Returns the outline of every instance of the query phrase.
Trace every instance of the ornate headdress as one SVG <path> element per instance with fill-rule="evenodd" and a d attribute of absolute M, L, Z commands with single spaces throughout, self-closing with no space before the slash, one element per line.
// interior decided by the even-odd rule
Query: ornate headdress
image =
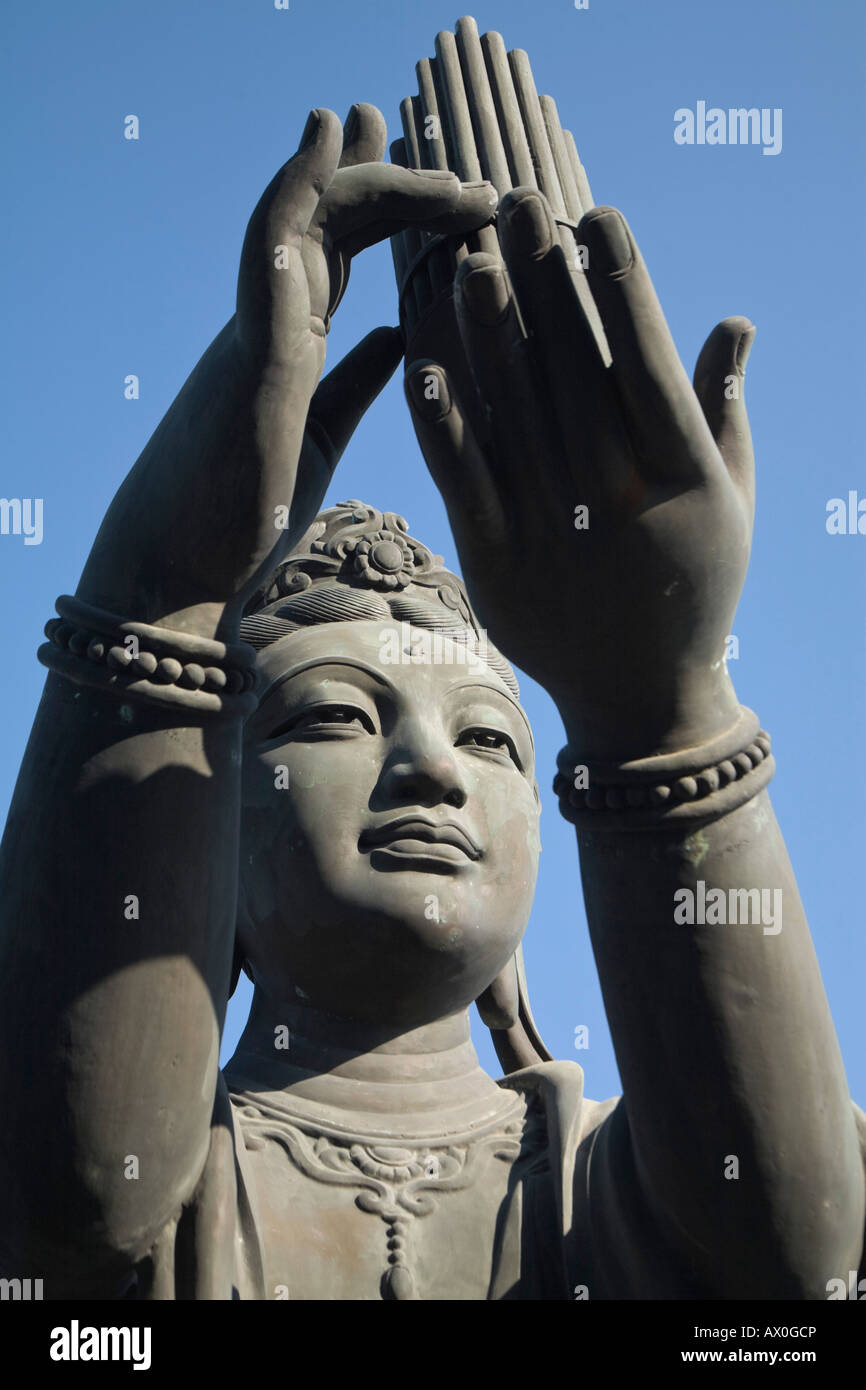
<path fill-rule="evenodd" d="M 396 513 L 382 511 L 352 499 L 321 512 L 292 553 L 247 604 L 240 637 L 258 650 L 300 628 L 331 622 L 360 621 L 400 621 L 441 634 L 466 647 L 491 667 L 517 699 L 520 689 L 510 665 L 488 641 L 471 608 L 461 579 L 444 567 L 444 560 L 408 534 L 408 522 Z"/>

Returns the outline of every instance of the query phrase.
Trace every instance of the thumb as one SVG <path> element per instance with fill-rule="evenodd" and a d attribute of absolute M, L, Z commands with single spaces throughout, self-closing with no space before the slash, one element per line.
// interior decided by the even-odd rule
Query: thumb
<path fill-rule="evenodd" d="M 431 233 L 458 234 L 477 229 L 491 221 L 496 209 L 497 195 L 492 185 L 485 181 L 462 183 L 456 174 L 446 170 L 412 170 L 380 163 L 369 163 L 339 169 L 322 200 L 316 216 L 328 240 L 349 258 L 411 224 Z"/>
<path fill-rule="evenodd" d="M 754 498 L 754 453 L 744 397 L 745 368 L 756 331 L 754 326 L 746 317 L 734 316 L 721 321 L 711 332 L 699 354 L 694 375 L 694 388 L 710 430 L 731 475 L 753 504 Z"/>
<path fill-rule="evenodd" d="M 310 403 L 307 420 L 307 426 L 333 471 L 362 417 L 393 374 L 403 355 L 402 334 L 398 328 L 380 327 L 370 333 L 348 353 L 320 383 Z"/>
<path fill-rule="evenodd" d="M 407 367 L 404 387 L 417 438 L 431 475 L 443 498 L 458 548 L 465 555 L 485 543 L 500 545 L 508 533 L 507 521 L 494 475 L 442 367 L 429 359 L 418 359 Z"/>

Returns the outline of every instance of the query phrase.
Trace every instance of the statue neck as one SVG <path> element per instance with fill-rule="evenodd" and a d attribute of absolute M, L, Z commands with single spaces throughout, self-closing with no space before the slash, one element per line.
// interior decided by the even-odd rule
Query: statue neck
<path fill-rule="evenodd" d="M 272 999 L 257 985 L 248 1022 L 225 1075 L 231 1091 L 253 1092 L 300 1118 L 378 1133 L 425 1135 L 470 1127 L 501 1109 L 502 1089 L 481 1069 L 471 1038 L 467 1009 L 408 1031 L 328 1016 L 311 1008 Z"/>

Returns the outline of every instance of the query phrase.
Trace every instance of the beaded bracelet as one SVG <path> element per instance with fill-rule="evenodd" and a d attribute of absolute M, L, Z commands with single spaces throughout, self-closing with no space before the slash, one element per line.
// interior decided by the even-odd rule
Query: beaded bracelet
<path fill-rule="evenodd" d="M 748 801 L 768 784 L 776 770 L 769 735 L 761 728 L 756 714 L 742 706 L 735 725 L 714 740 L 698 747 L 616 764 L 581 761 L 570 747 L 563 748 L 557 758 L 558 771 L 552 784 L 564 817 L 577 826 L 594 829 L 653 829 L 662 825 L 714 820 Z"/>
<path fill-rule="evenodd" d="M 225 718 L 247 716 L 256 706 L 255 649 L 244 643 L 230 644 L 126 619 L 63 594 L 55 603 L 59 617 L 50 619 L 44 628 L 47 641 L 36 652 L 41 663 L 78 684 L 96 687 L 123 698 Z"/>

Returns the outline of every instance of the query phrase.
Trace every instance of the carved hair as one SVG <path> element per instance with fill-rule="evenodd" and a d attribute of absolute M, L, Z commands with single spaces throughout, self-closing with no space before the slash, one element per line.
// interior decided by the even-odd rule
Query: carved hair
<path fill-rule="evenodd" d="M 443 559 L 408 534 L 408 522 L 396 513 L 386 513 L 353 499 L 322 512 L 289 557 L 247 604 L 239 635 L 258 650 L 299 629 L 331 622 L 364 621 L 402 622 L 449 637 L 483 659 L 518 700 L 519 686 L 511 666 L 487 639 L 472 610 L 462 580 L 445 568 Z"/>

